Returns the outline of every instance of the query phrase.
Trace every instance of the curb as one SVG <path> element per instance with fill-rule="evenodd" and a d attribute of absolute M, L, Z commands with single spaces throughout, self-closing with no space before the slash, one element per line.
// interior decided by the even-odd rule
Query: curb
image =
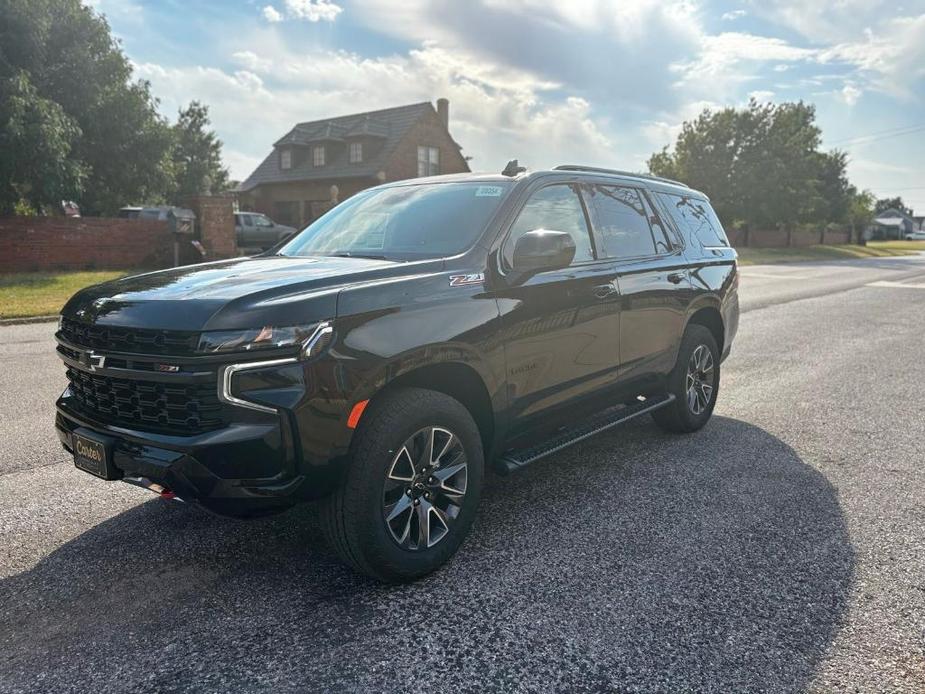
<path fill-rule="evenodd" d="M 0 319 L 0 327 L 4 326 L 26 324 L 50 322 L 56 322 L 58 319 L 58 314 L 53 315 L 49 315 L 29 317 L 14 318 L 4 319 Z"/>

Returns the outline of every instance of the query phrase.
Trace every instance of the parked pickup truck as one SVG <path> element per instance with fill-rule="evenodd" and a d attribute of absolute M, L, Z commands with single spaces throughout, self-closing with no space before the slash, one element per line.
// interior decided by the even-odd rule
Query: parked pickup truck
<path fill-rule="evenodd" d="M 739 324 L 737 259 L 705 195 L 673 181 L 575 165 L 530 173 L 510 164 L 502 175 L 452 175 L 398 182 L 365 190 L 346 200 L 271 254 L 154 272 L 81 290 L 64 307 L 57 339 L 69 383 L 57 403 L 56 432 L 80 469 L 105 480 L 122 480 L 221 514 L 251 516 L 279 511 L 302 501 L 320 500 L 323 527 L 334 550 L 354 568 L 387 582 L 408 581 L 434 570 L 453 556 L 473 524 L 487 467 L 509 474 L 583 439 L 646 413 L 666 432 L 692 432 L 706 425 L 717 401 L 722 360 L 728 355 Z"/>
<path fill-rule="evenodd" d="M 282 241 L 294 235 L 297 231 L 294 227 L 278 224 L 264 214 L 251 212 L 240 212 L 235 214 L 235 232 L 238 247 L 244 249 L 257 249 L 263 251 L 275 246 Z"/>

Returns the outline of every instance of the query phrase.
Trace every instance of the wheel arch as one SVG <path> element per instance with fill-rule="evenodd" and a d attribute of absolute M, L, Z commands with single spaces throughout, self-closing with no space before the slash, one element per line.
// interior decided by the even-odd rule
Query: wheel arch
<path fill-rule="evenodd" d="M 725 339 L 725 325 L 720 311 L 717 306 L 707 305 L 696 309 L 690 315 L 685 326 L 685 331 L 688 325 L 699 325 L 704 327 L 710 331 L 716 341 L 720 356 L 723 354 Z"/>
<path fill-rule="evenodd" d="M 460 362 L 440 362 L 442 363 L 424 365 L 402 373 L 385 383 L 370 399 L 371 405 L 388 393 L 401 388 L 418 388 L 440 392 L 460 402 L 469 412 L 478 427 L 483 446 L 483 450 L 487 460 L 494 438 L 496 426 L 491 396 L 481 374 L 470 365 Z"/>

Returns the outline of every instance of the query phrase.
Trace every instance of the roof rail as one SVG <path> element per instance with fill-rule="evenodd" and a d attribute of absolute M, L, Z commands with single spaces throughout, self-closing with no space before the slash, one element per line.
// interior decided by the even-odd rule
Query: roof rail
<path fill-rule="evenodd" d="M 577 171 L 612 174 L 624 176 L 654 180 L 679 186 L 689 188 L 688 185 L 682 182 L 667 178 L 653 175 L 605 168 L 580 165 L 558 165 L 553 170 L 566 171 Z"/>

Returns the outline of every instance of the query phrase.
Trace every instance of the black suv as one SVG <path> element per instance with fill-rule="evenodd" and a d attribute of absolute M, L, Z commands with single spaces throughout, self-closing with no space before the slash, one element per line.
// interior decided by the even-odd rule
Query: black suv
<path fill-rule="evenodd" d="M 282 246 L 260 255 L 139 275 L 84 289 L 64 306 L 57 338 L 70 383 L 57 403 L 57 433 L 79 468 L 107 480 L 121 479 L 225 515 L 250 516 L 281 510 L 303 500 L 321 499 L 324 531 L 340 556 L 357 569 L 385 581 L 409 580 L 433 570 L 455 553 L 473 522 L 487 465 L 508 473 L 600 431 L 647 412 L 668 432 L 693 432 L 707 423 L 716 402 L 721 362 L 729 352 L 738 322 L 736 255 L 706 197 L 674 181 L 577 166 L 530 173 L 510 164 L 503 175 L 457 175 L 402 181 L 365 190 L 346 200 Z"/>

